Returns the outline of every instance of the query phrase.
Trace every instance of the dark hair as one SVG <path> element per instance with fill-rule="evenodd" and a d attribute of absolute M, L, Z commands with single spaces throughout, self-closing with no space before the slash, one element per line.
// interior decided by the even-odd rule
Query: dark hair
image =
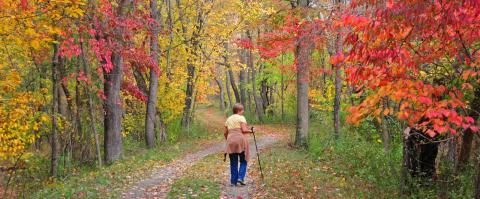
<path fill-rule="evenodd" d="M 236 114 L 243 110 L 244 108 L 242 104 L 238 103 L 237 103 L 233 105 L 233 113 Z"/>

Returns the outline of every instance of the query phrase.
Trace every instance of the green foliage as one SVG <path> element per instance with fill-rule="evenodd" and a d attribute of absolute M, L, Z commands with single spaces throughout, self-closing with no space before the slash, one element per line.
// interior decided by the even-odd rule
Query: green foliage
<path fill-rule="evenodd" d="M 145 144 L 143 140 L 135 136 L 135 133 L 131 133 L 124 137 L 124 155 L 121 161 L 109 166 L 100 168 L 92 166 L 87 166 L 95 164 L 71 165 L 63 165 L 65 156 L 60 157 L 59 171 L 60 177 L 54 181 L 48 177 L 49 160 L 49 156 L 40 155 L 31 157 L 26 163 L 27 165 L 25 170 L 19 170 L 11 184 L 20 185 L 24 187 L 17 187 L 18 190 L 30 190 L 21 192 L 21 197 L 30 198 L 97 198 L 101 197 L 106 198 L 110 198 L 117 197 L 123 187 L 131 184 L 145 177 L 154 167 L 163 165 L 182 155 L 196 150 L 202 147 L 201 140 L 212 138 L 201 124 L 193 124 L 187 139 L 182 136 L 178 122 L 174 122 L 166 128 L 168 128 L 169 141 L 165 143 L 159 143 L 157 147 L 151 150 L 145 149 Z M 140 131 L 143 125 L 138 125 L 133 131 Z"/>
<path fill-rule="evenodd" d="M 219 198 L 219 191 L 218 182 L 213 182 L 209 179 L 194 179 L 182 178 L 174 183 L 168 197 L 166 198 L 178 198 L 180 195 L 184 198 L 200 198 L 198 199 L 205 198 L 205 199 L 212 198 Z"/>
<path fill-rule="evenodd" d="M 332 167 L 337 174 L 347 177 L 347 181 L 355 182 L 362 181 L 368 186 L 360 191 L 362 195 L 368 198 L 397 198 L 401 197 L 414 198 L 437 198 L 442 194 L 447 198 L 472 198 L 473 191 L 473 184 L 471 177 L 475 174 L 473 165 L 469 167 L 455 176 L 452 170 L 453 165 L 448 165 L 443 160 L 438 173 L 440 179 L 436 181 L 421 179 L 413 180 L 410 187 L 410 196 L 401 196 L 399 191 L 400 189 L 400 174 L 402 155 L 402 149 L 400 133 L 400 123 L 388 118 L 388 129 L 391 133 L 392 137 L 391 148 L 393 149 L 389 152 L 385 152 L 383 146 L 380 133 L 375 126 L 373 121 L 368 119 L 355 126 L 344 125 L 341 131 L 341 136 L 336 140 L 333 135 L 333 129 L 331 117 L 325 113 L 317 113 L 317 117 L 322 118 L 322 120 L 315 118 L 312 122 L 310 130 L 310 140 L 308 153 L 320 162 L 331 162 Z"/>
<path fill-rule="evenodd" d="M 262 154 L 262 165 L 264 169 L 265 177 L 265 185 L 260 188 L 264 198 L 365 198 L 365 193 L 363 193 L 368 187 L 363 183 L 357 179 L 353 179 L 333 169 L 335 162 L 330 159 L 318 159 L 317 157 L 302 150 L 297 150 L 288 146 L 287 143 L 279 143 L 270 149 Z"/>
<path fill-rule="evenodd" d="M 213 154 L 215 155 L 210 155 L 205 158 L 201 160 L 190 168 L 188 168 L 185 175 L 181 178 L 173 183 L 171 190 L 167 198 L 220 198 L 220 186 L 223 184 L 222 181 L 224 179 L 222 174 L 226 171 L 227 167 L 227 163 L 223 162 L 218 154 Z"/>

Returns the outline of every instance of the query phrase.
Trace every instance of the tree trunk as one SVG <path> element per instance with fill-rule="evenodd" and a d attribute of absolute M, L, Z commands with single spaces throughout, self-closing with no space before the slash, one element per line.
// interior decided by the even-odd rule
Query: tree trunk
<path fill-rule="evenodd" d="M 191 49 L 186 51 L 194 56 L 193 60 L 188 59 L 187 68 L 187 75 L 188 75 L 187 79 L 186 92 L 185 105 L 183 113 L 182 122 L 182 129 L 187 130 L 189 129 L 193 113 L 195 96 L 194 97 L 195 91 L 194 92 L 195 84 L 195 71 L 196 69 L 195 62 L 198 56 L 197 51 L 200 51 L 200 43 L 199 38 L 203 30 L 205 22 L 205 17 L 203 12 L 199 5 L 200 1 L 194 1 L 197 8 L 197 14 L 196 23 L 192 34 L 190 43 Z M 186 36 L 187 30 L 182 16 L 180 19 L 182 26 L 183 34 Z"/>
<path fill-rule="evenodd" d="M 138 88 L 141 90 L 144 95 L 148 95 L 148 89 L 146 83 L 146 81 L 144 77 L 141 72 L 140 72 L 138 68 L 134 67 L 136 68 L 133 68 L 133 75 Z"/>
<path fill-rule="evenodd" d="M 189 128 L 191 120 L 191 112 L 193 103 L 193 95 L 194 81 L 193 83 L 195 68 L 192 64 L 188 64 L 187 69 L 188 76 L 187 81 L 186 95 L 185 102 L 185 106 L 182 119 L 182 129 L 184 129 L 185 130 Z"/>
<path fill-rule="evenodd" d="M 282 70 L 281 75 L 281 83 L 280 88 L 281 86 L 280 90 L 281 88 L 280 92 L 282 93 L 280 93 L 281 97 L 280 95 L 281 111 L 281 117 L 283 122 L 285 120 L 284 105 L 284 74 Z"/>
<path fill-rule="evenodd" d="M 350 105 L 353 106 L 355 105 L 354 100 L 353 94 L 354 88 L 353 86 L 349 85 L 347 85 L 347 95 L 349 99 Z"/>
<path fill-rule="evenodd" d="M 263 112 L 266 113 L 267 108 L 269 105 L 268 95 L 268 91 L 266 90 L 268 90 L 267 81 L 268 80 L 264 79 L 261 82 L 261 92 L 260 90 L 261 97 L 263 104 L 262 102 L 263 107 L 261 108 L 263 108 Z"/>
<path fill-rule="evenodd" d="M 236 101 L 236 103 L 240 103 L 241 102 L 239 92 L 237 88 L 237 86 L 235 82 L 234 74 L 232 70 L 229 65 L 228 71 L 229 73 L 230 82 Z"/>
<path fill-rule="evenodd" d="M 80 81 L 78 80 L 78 76 L 80 73 L 80 64 L 81 63 L 77 62 L 76 71 L 77 75 L 75 89 L 75 105 L 76 107 L 75 114 L 77 136 L 78 134 L 80 143 L 80 151 L 78 159 L 82 160 L 85 156 L 84 151 L 86 144 L 84 144 L 85 137 L 83 131 L 82 121 L 81 118 L 80 109 L 82 108 L 82 104 L 80 86 Z"/>
<path fill-rule="evenodd" d="M 241 104 L 245 106 L 246 107 L 247 98 L 246 85 L 246 74 L 247 72 L 245 68 L 241 68 L 239 75 L 240 89 L 240 98 Z M 244 50 L 239 50 L 239 54 L 242 65 L 246 63 L 246 55 Z"/>
<path fill-rule="evenodd" d="M 225 73 L 225 78 L 226 76 L 225 82 L 225 86 L 227 94 L 228 99 L 229 107 L 232 107 L 233 106 L 232 101 L 232 97 L 230 89 L 230 79 L 229 74 L 226 68 Z"/>
<path fill-rule="evenodd" d="M 234 94 L 236 103 L 240 103 L 240 97 L 234 77 L 235 77 L 230 64 L 228 62 L 228 56 L 229 48 L 227 43 L 224 44 L 225 52 L 226 53 L 223 57 L 223 62 L 226 68 L 226 70 L 228 74 L 228 82 L 229 82 Z"/>
<path fill-rule="evenodd" d="M 170 34 L 169 35 L 169 44 L 166 53 L 166 74 L 168 79 L 170 80 L 172 79 L 171 74 L 171 50 L 173 43 L 174 36 L 173 21 L 172 4 L 171 0 L 166 0 L 168 13 L 167 14 L 168 25 Z"/>
<path fill-rule="evenodd" d="M 236 103 L 240 103 L 241 102 L 239 92 L 237 88 L 236 82 L 235 81 L 234 74 L 231 68 L 231 66 L 226 66 L 228 67 L 229 79 L 230 84 L 234 94 Z"/>
<path fill-rule="evenodd" d="M 111 56 L 111 61 L 114 68 L 109 72 L 103 70 L 104 78 L 104 92 L 106 99 L 104 102 L 104 157 L 106 163 L 109 164 L 120 158 L 123 150 L 122 141 L 121 129 L 122 115 L 122 111 L 120 93 L 121 84 L 123 79 L 123 75 L 122 71 L 123 65 L 123 61 L 122 52 L 114 50 Z M 125 0 L 121 0 L 117 9 L 117 16 L 121 18 L 125 15 L 127 6 L 129 1 Z M 118 27 L 114 34 L 119 36 L 123 35 L 123 31 L 121 27 Z"/>
<path fill-rule="evenodd" d="M 341 63 L 339 63 L 334 66 L 331 66 L 335 68 L 335 86 L 334 107 L 334 117 L 333 115 L 334 121 L 334 132 L 335 138 L 339 139 L 340 133 L 340 116 L 342 88 L 341 69 Z M 335 46 L 336 51 L 335 54 L 341 53 L 343 48 L 340 34 L 337 34 L 337 36 Z"/>
<path fill-rule="evenodd" d="M 273 84 L 270 88 L 269 97 L 270 106 L 271 104 L 272 108 L 270 108 L 270 113 L 273 117 L 275 114 L 276 107 L 272 107 L 275 105 L 275 99 L 274 95 L 277 85 L 277 83 Z"/>
<path fill-rule="evenodd" d="M 104 105 L 104 133 L 105 131 L 104 140 L 105 162 L 109 164 L 120 158 L 122 151 L 121 123 L 122 119 L 122 111 L 120 95 L 120 88 L 122 80 L 122 58 L 119 52 L 112 53 L 113 70 L 108 73 L 107 71 L 104 71 L 104 77 L 105 81 L 104 86 L 104 91 L 106 98 Z"/>
<path fill-rule="evenodd" d="M 384 151 L 388 153 L 388 151 L 389 153 L 391 148 L 390 145 L 390 134 L 388 130 L 387 121 L 385 116 L 382 111 L 381 115 L 382 123 L 379 125 L 381 125 L 382 133 L 382 142 L 384 146 Z M 388 108 L 388 106 L 386 102 L 387 99 L 383 99 L 383 110 L 384 110 Z"/>
<path fill-rule="evenodd" d="M 255 109 L 253 107 L 252 98 L 252 94 L 250 89 L 247 89 L 247 106 L 249 111 L 254 112 Z M 248 60 L 247 63 L 247 76 L 246 83 L 247 85 L 250 81 L 251 83 L 252 73 L 251 75 L 251 70 L 248 69 L 251 67 L 248 67 Z M 251 59 L 250 58 L 250 57 L 247 53 L 247 60 Z"/>
<path fill-rule="evenodd" d="M 402 137 L 403 148 L 402 153 L 402 163 L 400 181 L 400 191 L 402 195 L 406 196 L 410 194 L 410 180 L 409 169 L 411 164 L 411 160 L 410 153 L 409 149 L 413 148 L 412 144 L 409 140 L 411 129 L 412 128 L 407 127 L 404 131 Z"/>
<path fill-rule="evenodd" d="M 155 131 L 154 133 L 156 115 L 157 111 L 156 110 L 157 101 L 158 83 L 158 77 L 157 75 L 159 57 L 158 46 L 158 37 L 159 29 L 156 23 L 153 23 L 151 26 L 152 35 L 151 36 L 151 55 L 150 55 L 153 62 L 153 67 L 157 69 L 157 70 L 150 69 L 150 73 L 149 90 L 148 97 L 146 114 L 145 123 L 145 136 L 146 144 L 148 148 L 155 148 Z M 150 0 L 150 6 L 151 18 L 156 21 L 158 21 L 158 15 L 157 0 Z"/>
<path fill-rule="evenodd" d="M 158 129 L 159 133 L 158 131 L 159 137 L 158 135 L 160 142 L 164 143 L 167 139 L 167 137 L 166 126 L 162 119 L 161 114 L 157 109 L 156 119 L 155 128 L 156 129 Z"/>
<path fill-rule="evenodd" d="M 308 98 L 309 84 L 309 68 L 311 53 L 311 41 L 307 41 L 310 39 L 305 35 L 301 35 L 299 40 L 296 46 L 295 52 L 295 56 L 297 63 L 297 81 L 296 79 L 297 87 L 297 113 L 295 141 L 295 146 L 307 146 L 308 139 L 309 119 L 309 102 Z M 309 6 L 309 0 L 297 0 L 298 7 L 305 8 Z"/>
<path fill-rule="evenodd" d="M 58 142 L 57 138 L 58 130 L 58 123 L 56 114 L 58 113 L 58 105 L 59 91 L 58 68 L 59 61 L 60 57 L 58 51 L 58 44 L 54 44 L 54 49 L 52 63 L 52 114 L 51 147 L 51 161 L 50 174 L 53 178 L 57 176 L 58 168 Z"/>
<path fill-rule="evenodd" d="M 306 146 L 307 144 L 309 123 L 309 107 L 308 96 L 309 84 L 308 86 L 309 78 L 309 65 L 310 51 L 307 46 L 300 44 L 296 47 L 296 56 L 298 61 L 297 70 L 297 124 L 295 140 L 295 146 Z"/>
<path fill-rule="evenodd" d="M 96 126 L 96 122 L 93 104 L 92 94 L 90 92 L 88 88 L 88 86 L 86 86 L 86 91 L 88 94 L 88 103 L 89 115 L 91 122 L 91 126 L 93 134 L 96 150 L 96 155 L 99 167 L 102 167 L 103 163 L 102 162 L 102 158 L 101 154 L 100 143 L 98 133 Z"/>
<path fill-rule="evenodd" d="M 248 56 L 247 65 L 249 69 L 250 67 L 251 75 L 252 92 L 254 103 L 255 101 L 255 111 L 257 116 L 261 123 L 262 121 L 263 123 L 264 113 L 263 108 L 263 104 L 257 93 L 256 82 L 256 72 L 254 62 L 253 52 L 250 48 L 248 51 Z M 251 32 L 247 31 L 247 36 L 251 41 L 252 39 Z"/>
<path fill-rule="evenodd" d="M 224 91 L 223 82 L 219 79 L 215 77 L 215 80 L 219 88 L 219 95 L 220 109 L 223 111 L 225 111 L 225 106 Z"/>
<path fill-rule="evenodd" d="M 474 135 L 474 132 L 470 129 L 466 129 L 464 132 L 462 139 L 462 143 L 459 154 L 458 161 L 456 165 L 456 170 L 458 171 L 462 169 L 467 165 L 470 158 L 470 152 L 472 147 L 472 143 Z M 473 118 L 475 120 L 473 121 L 478 121 L 479 117 L 480 103 L 480 87 L 477 87 L 474 92 L 475 97 L 472 101 L 471 106 L 471 110 L 469 116 Z"/>
<path fill-rule="evenodd" d="M 96 126 L 96 122 L 93 104 L 93 97 L 90 91 L 89 86 L 90 85 L 85 85 L 85 93 L 87 94 L 88 98 L 88 105 L 89 115 L 91 122 L 91 126 L 93 134 L 96 150 L 96 154 L 99 168 L 100 167 L 102 167 L 102 158 L 101 154 L 100 143 Z M 80 43 L 81 51 L 81 57 L 84 70 L 84 72 L 87 76 L 89 74 L 83 47 L 83 42 Z"/>

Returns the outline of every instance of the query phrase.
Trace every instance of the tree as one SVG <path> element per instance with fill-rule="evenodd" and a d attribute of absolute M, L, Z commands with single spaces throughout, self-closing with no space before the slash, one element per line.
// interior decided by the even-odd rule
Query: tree
<path fill-rule="evenodd" d="M 156 111 L 157 105 L 158 79 L 159 72 L 158 67 L 159 54 L 158 39 L 158 34 L 159 32 L 157 0 L 150 0 L 150 6 L 151 18 L 153 21 L 150 26 L 151 26 L 150 46 L 152 63 L 152 69 L 150 69 L 150 74 L 149 89 L 147 105 L 145 124 L 145 138 L 148 148 L 153 148 L 155 145 L 154 122 L 156 119 L 157 109 Z"/>
<path fill-rule="evenodd" d="M 295 146 L 303 146 L 307 145 L 308 136 L 309 116 L 309 102 L 308 97 L 309 85 L 309 70 L 311 51 L 311 41 L 307 34 L 301 34 L 297 42 L 295 49 L 295 54 L 297 65 L 297 124 L 295 138 Z M 309 7 L 309 0 L 298 0 L 297 5 L 300 9 L 304 9 Z"/>
<path fill-rule="evenodd" d="M 480 37 L 478 33 L 479 19 L 478 13 L 480 9 L 477 2 L 471 1 L 416 1 L 388 1 L 383 5 L 370 5 L 372 1 L 360 1 L 353 4 L 353 8 L 368 7 L 364 15 L 348 14 L 344 16 L 342 25 L 351 28 L 351 32 L 347 35 L 345 40 L 346 44 L 352 47 L 344 57 L 340 56 L 333 58 L 335 63 L 345 62 L 347 66 L 346 71 L 347 81 L 357 89 L 357 93 L 361 94 L 365 97 L 360 104 L 350 108 L 351 115 L 347 122 L 357 123 L 364 118 L 370 116 L 377 118 L 384 115 L 391 116 L 405 123 L 416 132 L 420 132 L 420 136 L 427 137 L 427 143 L 444 135 L 449 134 L 456 137 L 458 131 L 469 131 L 478 132 L 478 127 L 474 118 L 465 111 L 471 108 L 472 100 L 476 98 L 475 90 L 480 83 L 477 78 L 478 74 L 478 44 Z M 422 141 L 412 137 L 419 134 L 415 133 L 405 133 L 404 138 L 404 160 L 409 159 L 409 154 L 416 153 L 408 141 L 414 139 L 416 143 Z M 383 99 L 397 105 L 398 109 L 388 108 L 383 108 Z M 410 170 L 412 175 L 416 173 L 404 163 L 404 170 Z M 436 150 L 433 142 L 431 150 Z"/>
<path fill-rule="evenodd" d="M 333 67 L 335 71 L 335 90 L 333 118 L 334 128 L 334 134 L 336 138 L 338 138 L 340 134 L 340 115 L 341 108 L 340 103 L 341 105 L 342 85 L 342 79 L 341 75 L 342 71 L 342 63 L 338 63 L 333 66 Z M 343 44 L 342 46 L 343 38 L 343 30 L 341 29 L 335 33 L 334 45 L 335 53 L 332 54 L 336 56 L 343 54 Z M 337 13 L 340 13 L 344 5 L 342 0 L 335 0 L 335 3 L 337 7 Z"/>

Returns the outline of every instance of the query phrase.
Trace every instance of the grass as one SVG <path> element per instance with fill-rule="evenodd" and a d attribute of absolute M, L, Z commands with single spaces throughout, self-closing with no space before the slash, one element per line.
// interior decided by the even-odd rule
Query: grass
<path fill-rule="evenodd" d="M 373 198 L 473 198 L 474 188 L 473 183 L 474 167 L 470 166 L 459 173 L 455 174 L 451 171 L 453 166 L 443 159 L 439 150 L 438 158 L 440 167 L 437 172 L 438 180 L 434 181 L 425 179 L 411 179 L 409 187 L 410 195 L 401 195 L 400 190 L 400 173 L 402 156 L 401 133 L 401 129 L 396 121 L 389 123 L 389 130 L 392 136 L 391 149 L 390 153 L 384 151 L 380 135 L 372 124 L 367 121 L 362 123 L 358 126 L 350 126 L 346 124 L 342 124 L 341 136 L 337 139 L 334 138 L 332 130 L 331 117 L 323 115 L 321 119 L 314 119 L 310 128 L 310 137 L 308 153 L 313 159 L 317 159 L 321 162 L 327 162 L 331 165 L 334 172 L 345 177 L 347 182 L 363 182 L 363 185 L 356 190 L 362 197 Z"/>
<path fill-rule="evenodd" d="M 124 138 L 124 153 L 123 158 L 111 165 L 100 168 L 93 166 L 75 166 L 66 173 L 55 180 L 46 178 L 49 164 L 47 157 L 36 157 L 31 159 L 30 166 L 24 175 L 18 175 L 17 184 L 21 184 L 23 187 L 15 187 L 20 190 L 31 190 L 29 191 L 19 191 L 17 196 L 27 198 L 114 198 L 119 196 L 124 188 L 129 186 L 141 179 L 150 173 L 153 168 L 160 167 L 183 155 L 201 148 L 211 140 L 216 139 L 220 139 L 220 134 L 210 134 L 202 125 L 194 124 L 191 128 L 187 138 L 181 136 L 179 121 L 170 126 L 168 130 L 170 136 L 169 141 L 160 145 L 153 149 L 149 150 L 145 148 L 143 141 L 136 140 L 133 136 Z"/>
<path fill-rule="evenodd" d="M 223 172 L 226 167 L 226 163 L 223 162 L 223 158 L 218 154 L 210 155 L 203 159 L 187 170 L 187 172 L 178 180 L 173 183 L 171 189 L 169 193 L 168 198 L 220 198 L 220 187 L 222 183 Z"/>
<path fill-rule="evenodd" d="M 441 195 L 445 198 L 473 198 L 474 188 L 473 183 L 474 167 L 470 166 L 463 171 L 455 175 L 449 170 L 453 167 L 442 162 L 438 172 L 439 180 L 426 184 L 425 180 L 411 182 L 410 195 L 400 195 L 400 175 L 402 152 L 402 148 L 397 126 L 389 126 L 392 133 L 391 152 L 385 152 L 380 136 L 373 125 L 367 122 L 363 123 L 359 126 L 342 125 L 341 135 L 338 139 L 334 139 L 331 116 L 319 113 L 317 117 L 311 119 L 308 149 L 300 149 L 291 146 L 292 141 L 279 143 L 262 154 L 262 162 L 266 176 L 264 185 L 259 190 L 259 198 L 433 198 L 437 198 Z"/>
<path fill-rule="evenodd" d="M 473 198 L 473 178 L 475 171 L 472 165 L 457 175 L 450 173 L 451 166 L 442 163 L 439 173 L 439 181 L 428 184 L 413 181 L 410 187 L 411 195 L 402 196 L 399 191 L 402 150 L 399 135 L 394 128 L 390 129 L 393 135 L 392 149 L 389 153 L 384 152 L 380 137 L 374 126 L 366 122 L 354 127 L 344 124 L 339 138 L 335 139 L 332 132 L 331 119 L 328 114 L 317 113 L 311 121 L 308 150 L 291 147 L 292 140 L 284 140 L 265 150 L 261 154 L 265 177 L 264 185 L 257 187 L 257 198 L 438 198 L 441 193 L 446 198 Z M 192 139 L 181 139 L 180 133 L 169 143 L 151 150 L 145 150 L 142 143 L 128 138 L 125 143 L 125 155 L 123 159 L 112 165 L 99 169 L 92 167 L 79 167 L 68 176 L 57 180 L 40 181 L 36 178 L 31 179 L 32 183 L 25 185 L 24 190 L 39 190 L 30 195 L 33 192 L 23 193 L 25 198 L 108 198 L 117 197 L 121 190 L 145 176 L 154 167 L 159 167 L 184 154 L 197 149 L 207 140 L 221 139 L 221 133 L 209 133 L 205 128 L 211 130 L 213 122 L 209 121 L 199 121 L 199 123 L 208 123 L 209 127 L 193 126 L 189 135 Z M 222 184 L 228 181 L 228 162 L 224 162 L 218 153 L 206 157 L 187 170 L 184 176 L 173 183 L 168 198 L 219 198 Z M 256 165 L 249 167 L 247 177 L 258 179 L 259 174 Z M 48 160 L 36 158 L 33 165 L 48 165 Z M 29 172 L 44 171 L 49 169 L 32 167 Z M 170 133 L 180 126 L 172 125 Z M 290 128 L 292 136 L 294 130 Z M 438 187 L 443 182 L 442 188 Z"/>

